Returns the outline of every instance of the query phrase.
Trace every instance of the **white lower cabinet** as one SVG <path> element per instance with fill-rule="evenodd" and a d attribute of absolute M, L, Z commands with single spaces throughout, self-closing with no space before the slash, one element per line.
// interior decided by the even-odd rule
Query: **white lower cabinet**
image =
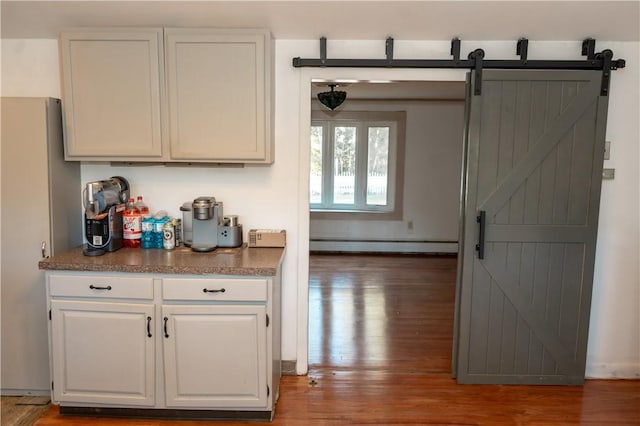
<path fill-rule="evenodd" d="M 280 277 L 243 277 L 155 276 L 151 274 L 121 273 L 106 274 L 61 272 L 47 272 L 50 319 L 50 351 L 52 371 L 52 400 L 64 407 L 104 408 L 128 408 L 145 409 L 247 411 L 262 419 L 270 419 L 278 396 L 280 373 L 279 289 Z"/>
<path fill-rule="evenodd" d="M 68 402 L 121 404 L 129 406 L 152 406 L 156 403 L 154 397 L 155 359 L 153 328 L 154 305 L 150 304 L 122 303 L 61 300 L 52 300 L 51 305 L 51 340 L 53 352 L 53 401 Z"/>
<path fill-rule="evenodd" d="M 164 363 L 166 398 L 167 407 L 266 407 L 267 399 L 266 310 L 264 305 L 245 306 L 237 305 L 225 306 L 163 306 Z"/>

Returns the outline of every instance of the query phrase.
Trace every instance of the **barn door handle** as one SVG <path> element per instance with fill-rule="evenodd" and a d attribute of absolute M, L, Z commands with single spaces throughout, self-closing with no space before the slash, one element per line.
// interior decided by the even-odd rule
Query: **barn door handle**
<path fill-rule="evenodd" d="M 476 249 L 478 252 L 478 259 L 484 259 L 485 239 L 486 211 L 481 210 L 477 217 L 477 221 L 479 224 L 479 235 L 478 244 L 476 245 Z"/>

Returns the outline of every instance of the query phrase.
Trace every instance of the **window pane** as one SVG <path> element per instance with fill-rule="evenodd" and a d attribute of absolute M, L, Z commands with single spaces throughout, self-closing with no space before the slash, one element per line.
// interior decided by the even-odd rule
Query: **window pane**
<path fill-rule="evenodd" d="M 323 136 L 323 126 L 311 126 L 311 133 L 310 156 L 310 204 L 318 204 L 322 202 L 322 158 Z"/>
<path fill-rule="evenodd" d="M 351 127 L 341 126 L 334 129 L 334 185 L 333 190 L 334 204 L 354 204 L 355 198 L 355 181 L 356 127 Z"/>
<path fill-rule="evenodd" d="M 387 205 L 388 166 L 389 154 L 389 127 L 370 127 L 368 130 L 368 161 L 367 182 L 366 205 Z"/>

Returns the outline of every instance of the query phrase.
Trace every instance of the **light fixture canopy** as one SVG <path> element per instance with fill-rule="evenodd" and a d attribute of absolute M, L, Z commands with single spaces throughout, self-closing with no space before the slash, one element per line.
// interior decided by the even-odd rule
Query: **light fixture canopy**
<path fill-rule="evenodd" d="M 321 92 L 317 94 L 319 101 L 325 106 L 332 110 L 334 110 L 344 102 L 346 98 L 347 94 L 345 91 L 334 91 L 335 87 L 339 84 L 328 84 L 332 91 L 326 92 Z"/>

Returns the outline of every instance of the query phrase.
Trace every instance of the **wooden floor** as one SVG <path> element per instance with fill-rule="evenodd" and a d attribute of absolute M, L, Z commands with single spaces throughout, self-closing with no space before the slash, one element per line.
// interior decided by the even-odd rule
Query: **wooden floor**
<path fill-rule="evenodd" d="M 583 386 L 514 386 L 458 385 L 450 376 L 456 261 L 453 257 L 338 255 L 313 255 L 310 264 L 310 281 L 309 376 L 286 376 L 282 378 L 280 396 L 273 425 L 348 425 L 353 424 L 408 425 L 640 425 L 640 381 L 614 381 L 590 380 Z M 182 421 L 94 419 L 75 417 L 61 417 L 53 405 L 38 422 L 38 426 L 85 425 L 200 425 L 206 422 Z M 215 425 L 253 425 L 257 423 L 216 422 Z"/>
<path fill-rule="evenodd" d="M 50 401 L 49 397 L 35 396 L 1 396 L 0 423 L 3 426 L 31 426 L 48 410 L 48 406 Z"/>

